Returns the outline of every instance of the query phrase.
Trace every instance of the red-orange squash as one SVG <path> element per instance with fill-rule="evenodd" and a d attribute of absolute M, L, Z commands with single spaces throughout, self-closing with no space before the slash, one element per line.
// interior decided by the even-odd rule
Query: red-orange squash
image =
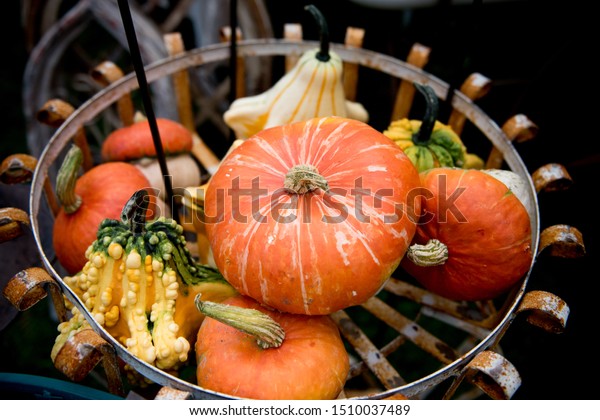
<path fill-rule="evenodd" d="M 102 145 L 102 156 L 104 161 L 129 161 L 139 159 L 145 157 L 156 157 L 157 155 L 152 138 L 149 122 L 147 120 L 143 120 L 128 126 L 120 128 L 112 132 L 105 140 Z M 174 121 L 163 118 L 157 118 L 157 124 L 164 153 L 168 156 L 171 155 L 190 152 L 193 144 L 193 139 L 191 133 L 182 125 Z"/>
<path fill-rule="evenodd" d="M 244 308 L 251 308 L 266 314 L 279 324 L 285 333 L 285 337 L 279 347 L 263 348 L 258 345 L 255 337 L 211 318 L 205 318 L 199 330 L 195 346 L 197 361 L 197 383 L 201 387 L 236 397 L 255 399 L 306 399 L 335 399 L 343 389 L 349 370 L 349 358 L 335 323 L 328 316 L 310 316 L 284 313 L 267 309 L 248 297 L 237 295 L 221 303 Z"/>
<path fill-rule="evenodd" d="M 423 206 L 421 220 L 410 249 L 401 264 L 404 269 L 431 291 L 447 298 L 458 300 L 478 300 L 495 298 L 505 292 L 526 274 L 532 263 L 532 240 L 529 214 L 519 199 L 500 181 L 483 171 L 446 168 L 438 168 L 421 173 Z"/>
<path fill-rule="evenodd" d="M 301 314 L 328 314 L 344 308 L 362 303 L 375 294 L 398 266 L 415 232 L 419 201 L 410 199 L 410 193 L 419 187 L 419 174 L 401 149 L 381 133 L 364 123 L 340 117 L 314 119 L 266 129 L 248 139 L 228 155 L 210 181 L 205 196 L 206 230 L 217 267 L 228 281 L 241 293 L 282 311 Z"/>
<path fill-rule="evenodd" d="M 53 228 L 53 246 L 57 259 L 69 274 L 74 274 L 81 270 L 87 261 L 85 253 L 89 246 L 94 242 L 100 224 L 105 218 L 119 219 L 124 205 L 135 192 L 141 189 L 149 188 L 149 183 L 145 176 L 136 168 L 130 164 L 122 162 L 110 162 L 98 165 L 78 177 L 78 172 L 81 162 L 81 151 L 74 145 L 67 155 L 59 172 L 59 180 L 57 180 L 57 192 L 62 206 L 56 217 Z M 149 218 L 153 217 L 154 204 L 149 210 Z M 63 182 L 64 178 L 70 178 Z"/>

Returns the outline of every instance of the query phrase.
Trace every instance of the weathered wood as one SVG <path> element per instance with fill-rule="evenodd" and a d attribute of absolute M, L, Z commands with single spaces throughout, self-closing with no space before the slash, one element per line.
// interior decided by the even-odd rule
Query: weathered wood
<path fill-rule="evenodd" d="M 413 102 L 415 93 L 415 88 L 412 82 L 402 80 L 399 87 L 396 97 L 391 117 L 391 121 L 409 117 Z M 419 68 L 424 68 L 428 61 L 431 50 L 430 48 L 419 43 L 415 43 L 411 49 L 406 60 L 407 63 Z"/>
<path fill-rule="evenodd" d="M 344 74 L 343 79 L 345 95 L 346 99 L 352 101 L 356 100 L 358 77 L 359 68 L 358 64 L 345 62 L 344 65 Z M 348 47 L 361 48 L 364 40 L 365 30 L 361 28 L 352 27 L 348 27 L 346 31 L 345 44 Z"/>
<path fill-rule="evenodd" d="M 38 111 L 36 115 L 37 120 L 51 127 L 60 127 L 75 110 L 73 106 L 63 100 L 57 99 L 51 99 L 44 104 Z M 72 141 L 82 150 L 83 156 L 83 161 L 82 166 L 85 172 L 94 166 L 93 159 L 85 131 L 84 127 L 79 127 Z"/>
<path fill-rule="evenodd" d="M 492 84 L 491 80 L 479 73 L 472 73 L 463 83 L 459 91 L 473 101 L 475 101 L 483 97 L 489 93 Z M 455 109 L 453 109 L 449 118 L 448 124 L 457 135 L 461 136 L 466 120 L 466 116 Z"/>
<path fill-rule="evenodd" d="M 522 142 L 534 139 L 539 130 L 536 124 L 535 124 L 526 116 L 522 114 L 517 114 L 507 120 L 502 127 L 502 129 L 509 142 Z M 501 169 L 504 159 L 501 151 L 493 145 L 486 163 L 486 169 Z"/>
<path fill-rule="evenodd" d="M 91 74 L 92 78 L 98 82 L 103 87 L 105 87 L 124 77 L 123 71 L 115 63 L 108 61 L 104 61 L 93 69 L 92 69 Z M 134 123 L 135 109 L 131 96 L 127 94 L 120 97 L 117 101 L 117 108 L 119 116 L 123 126 L 129 126 Z"/>

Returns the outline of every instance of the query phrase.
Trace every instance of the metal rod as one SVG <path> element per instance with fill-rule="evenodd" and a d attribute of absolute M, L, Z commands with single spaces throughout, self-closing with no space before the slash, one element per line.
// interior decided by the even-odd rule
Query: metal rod
<path fill-rule="evenodd" d="M 163 175 L 167 202 L 171 209 L 171 217 L 179 223 L 179 205 L 175 202 L 174 197 L 171 177 L 169 173 L 157 123 L 153 108 L 143 63 L 128 2 L 127 0 L 118 0 L 119 8 L 130 51 L 130 54 L 138 82 L 141 95 L 146 116 L 148 120 L 160 168 Z"/>
<path fill-rule="evenodd" d="M 229 51 L 229 79 L 230 83 L 229 98 L 229 104 L 233 103 L 237 97 L 237 74 L 238 70 L 237 55 L 237 27 L 238 23 L 237 10 L 237 0 L 230 0 L 230 6 L 229 25 L 232 34 L 230 38 Z M 229 136 L 230 143 L 233 143 L 236 139 L 234 131 L 230 129 Z"/>
<path fill-rule="evenodd" d="M 236 83 L 237 69 L 237 28 L 238 24 L 237 20 L 237 0 L 230 0 L 230 26 L 232 34 L 230 41 L 230 55 L 229 59 L 230 79 L 230 90 L 229 95 L 230 103 L 236 99 L 237 95 Z"/>

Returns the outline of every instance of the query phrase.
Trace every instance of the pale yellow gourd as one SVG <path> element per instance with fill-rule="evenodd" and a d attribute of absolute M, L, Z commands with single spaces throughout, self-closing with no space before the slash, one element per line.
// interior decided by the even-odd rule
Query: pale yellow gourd
<path fill-rule="evenodd" d="M 319 22 L 321 27 L 321 48 L 307 51 L 301 56 L 296 65 L 264 93 L 255 96 L 236 99 L 224 114 L 224 121 L 233 130 L 238 139 L 245 139 L 267 128 L 317 117 L 339 116 L 366 122 L 369 116 L 365 108 L 360 104 L 346 99 L 343 86 L 343 63 L 339 55 L 329 50 L 327 31 L 325 20 L 318 10 L 312 5 L 306 7 Z"/>

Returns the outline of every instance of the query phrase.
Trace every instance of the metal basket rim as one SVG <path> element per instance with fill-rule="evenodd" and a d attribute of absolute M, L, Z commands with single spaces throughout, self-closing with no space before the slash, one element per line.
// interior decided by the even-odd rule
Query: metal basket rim
<path fill-rule="evenodd" d="M 119 99 L 123 95 L 138 88 L 137 79 L 132 72 L 98 92 L 76 109 L 55 132 L 41 154 L 32 180 L 29 203 L 31 228 L 43 265 L 58 282 L 68 300 L 80 310 L 95 331 L 116 349 L 117 355 L 141 374 L 157 384 L 188 392 L 196 399 L 237 399 L 236 397 L 205 389 L 169 374 L 137 358 L 95 321 L 79 297 L 72 292 L 50 262 L 43 248 L 38 221 L 43 188 L 49 169 L 77 130 Z M 538 203 L 533 182 L 523 161 L 500 127 L 481 109 L 457 89 L 452 95 L 452 106 L 463 114 L 502 152 L 508 167 L 528 181 L 530 195 L 536 212 L 530 215 L 532 230 L 532 253 L 537 256 L 540 229 Z M 514 300 L 499 323 L 488 335 L 469 351 L 451 363 L 413 382 L 375 394 L 350 398 L 355 399 L 381 399 L 400 393 L 410 396 L 436 386 L 450 377 L 458 374 L 473 357 L 495 344 L 510 325 L 515 316 L 515 312 L 525 291 L 535 259 L 513 295 Z M 447 98 L 450 85 L 429 73 L 398 59 L 369 50 L 332 43 L 331 47 L 345 62 L 357 64 L 409 81 L 429 84 L 441 99 Z M 230 46 L 227 42 L 198 48 L 150 64 L 145 67 L 148 83 L 187 68 L 200 66 L 229 58 Z M 243 57 L 300 54 L 310 49 L 319 47 L 315 41 L 292 41 L 269 38 L 244 40 L 238 42 L 236 50 L 238 55 Z"/>

